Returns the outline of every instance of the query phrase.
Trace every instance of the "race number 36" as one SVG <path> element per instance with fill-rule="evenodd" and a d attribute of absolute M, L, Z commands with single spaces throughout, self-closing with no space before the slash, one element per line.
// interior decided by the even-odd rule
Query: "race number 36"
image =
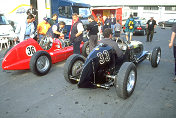
<path fill-rule="evenodd" d="M 35 47 L 31 45 L 30 44 L 27 48 L 26 46 L 26 53 L 28 56 L 32 56 L 36 51 Z"/>

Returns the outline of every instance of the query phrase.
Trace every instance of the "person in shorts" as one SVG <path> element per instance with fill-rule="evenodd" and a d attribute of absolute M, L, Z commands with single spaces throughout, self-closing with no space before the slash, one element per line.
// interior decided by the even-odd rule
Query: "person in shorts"
<path fill-rule="evenodd" d="M 120 35 L 122 27 L 120 23 L 119 24 L 119 20 L 117 20 L 117 22 L 114 27 L 114 31 L 115 31 L 114 37 L 118 37 L 116 38 L 120 37 Z"/>
<path fill-rule="evenodd" d="M 133 15 L 129 15 L 131 16 L 126 20 L 125 27 L 126 37 L 126 39 L 129 43 L 132 39 L 133 33 L 135 29 L 135 24 L 136 22 L 134 20 Z M 130 35 L 130 41 L 128 37 L 128 36 Z"/>

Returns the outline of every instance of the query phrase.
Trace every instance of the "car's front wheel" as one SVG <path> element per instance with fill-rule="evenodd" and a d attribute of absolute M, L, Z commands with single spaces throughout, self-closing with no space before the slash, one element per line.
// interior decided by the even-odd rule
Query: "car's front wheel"
<path fill-rule="evenodd" d="M 161 48 L 159 47 L 155 47 L 152 52 L 151 57 L 151 63 L 152 67 L 157 67 L 159 65 L 161 57 Z"/>
<path fill-rule="evenodd" d="M 30 63 L 30 69 L 34 74 L 42 76 L 47 74 L 48 73 L 50 69 L 52 64 L 51 61 L 51 57 L 48 52 L 44 51 L 39 51 L 35 53 L 34 53 L 31 58 Z"/>
<path fill-rule="evenodd" d="M 133 92 L 136 85 L 137 77 L 137 70 L 135 64 L 131 62 L 126 62 L 124 63 L 123 63 L 116 77 L 115 84 L 114 84 L 115 86 L 117 95 L 122 98 L 125 99 L 129 97 L 130 97 Z"/>
<path fill-rule="evenodd" d="M 13 47 L 12 46 L 8 48 L 5 52 L 3 57 L 7 56 L 6 55 Z"/>
<path fill-rule="evenodd" d="M 67 59 L 65 64 L 64 67 L 64 77 L 66 81 L 72 84 L 76 84 L 79 82 L 76 80 L 79 80 L 80 72 L 81 74 L 82 68 L 83 66 L 85 61 L 85 57 L 81 56 L 83 55 L 76 54 L 71 55 L 68 59 Z"/>

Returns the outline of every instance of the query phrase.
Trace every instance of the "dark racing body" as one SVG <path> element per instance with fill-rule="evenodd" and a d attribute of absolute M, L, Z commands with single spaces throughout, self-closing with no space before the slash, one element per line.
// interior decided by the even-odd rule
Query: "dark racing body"
<path fill-rule="evenodd" d="M 100 79 L 104 78 L 105 74 L 105 73 L 109 72 L 112 73 L 114 71 L 115 67 L 115 52 L 112 48 L 112 47 L 106 45 L 100 44 L 102 45 L 97 46 L 89 55 L 87 58 L 83 67 L 82 73 L 80 77 L 80 80 L 78 84 L 79 87 L 91 87 L 95 85 L 92 85 L 98 82 L 99 82 L 103 83 L 97 79 L 94 82 L 94 78 L 100 78 Z"/>
<path fill-rule="evenodd" d="M 79 88 L 94 88 L 98 87 L 108 89 L 112 86 L 115 86 L 117 94 L 121 97 L 125 99 L 129 97 L 132 93 L 134 90 L 137 79 L 137 70 L 135 64 L 137 64 L 141 62 L 146 59 L 150 60 L 151 62 L 152 67 L 157 67 L 160 61 L 161 55 L 161 49 L 158 47 L 154 48 L 152 52 L 143 50 L 143 45 L 141 42 L 137 41 L 131 41 L 131 43 L 124 42 L 121 38 L 120 40 L 117 40 L 113 43 L 117 43 L 119 47 L 123 52 L 123 60 L 118 58 L 114 49 L 108 45 L 102 44 L 99 45 L 95 48 L 90 53 L 86 59 L 80 55 L 73 55 L 71 56 L 67 59 L 65 67 L 64 72 L 65 79 L 69 82 L 73 84 L 77 83 Z"/>
<path fill-rule="evenodd" d="M 146 59 L 150 55 L 148 51 L 143 51 L 143 47 L 142 43 L 137 41 L 133 41 L 129 44 L 123 42 L 123 45 L 120 41 L 116 43 L 118 43 L 120 48 L 123 50 L 124 54 L 124 58 L 123 60 L 119 60 L 115 52 L 112 47 L 102 44 L 98 45 L 88 56 L 84 64 L 83 69 L 81 74 L 79 84 L 78 82 L 78 87 L 84 87 L 82 88 L 89 87 L 94 87 L 94 85 L 106 82 L 107 78 L 106 77 L 107 74 L 113 74 L 118 72 L 121 66 L 124 62 L 132 62 L 136 64 Z M 94 79 L 95 78 L 97 79 Z"/>

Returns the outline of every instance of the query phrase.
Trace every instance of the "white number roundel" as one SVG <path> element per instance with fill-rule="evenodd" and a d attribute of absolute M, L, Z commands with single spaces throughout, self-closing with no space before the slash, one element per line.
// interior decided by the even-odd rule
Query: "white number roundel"
<path fill-rule="evenodd" d="M 99 62 L 101 65 L 105 63 L 105 62 L 109 62 L 110 60 L 109 52 L 106 50 L 104 50 L 102 54 L 102 52 L 97 53 L 97 55 L 99 58 Z"/>
<path fill-rule="evenodd" d="M 31 45 L 30 45 L 26 47 L 26 53 L 28 56 L 32 56 L 36 51 L 35 47 Z"/>

